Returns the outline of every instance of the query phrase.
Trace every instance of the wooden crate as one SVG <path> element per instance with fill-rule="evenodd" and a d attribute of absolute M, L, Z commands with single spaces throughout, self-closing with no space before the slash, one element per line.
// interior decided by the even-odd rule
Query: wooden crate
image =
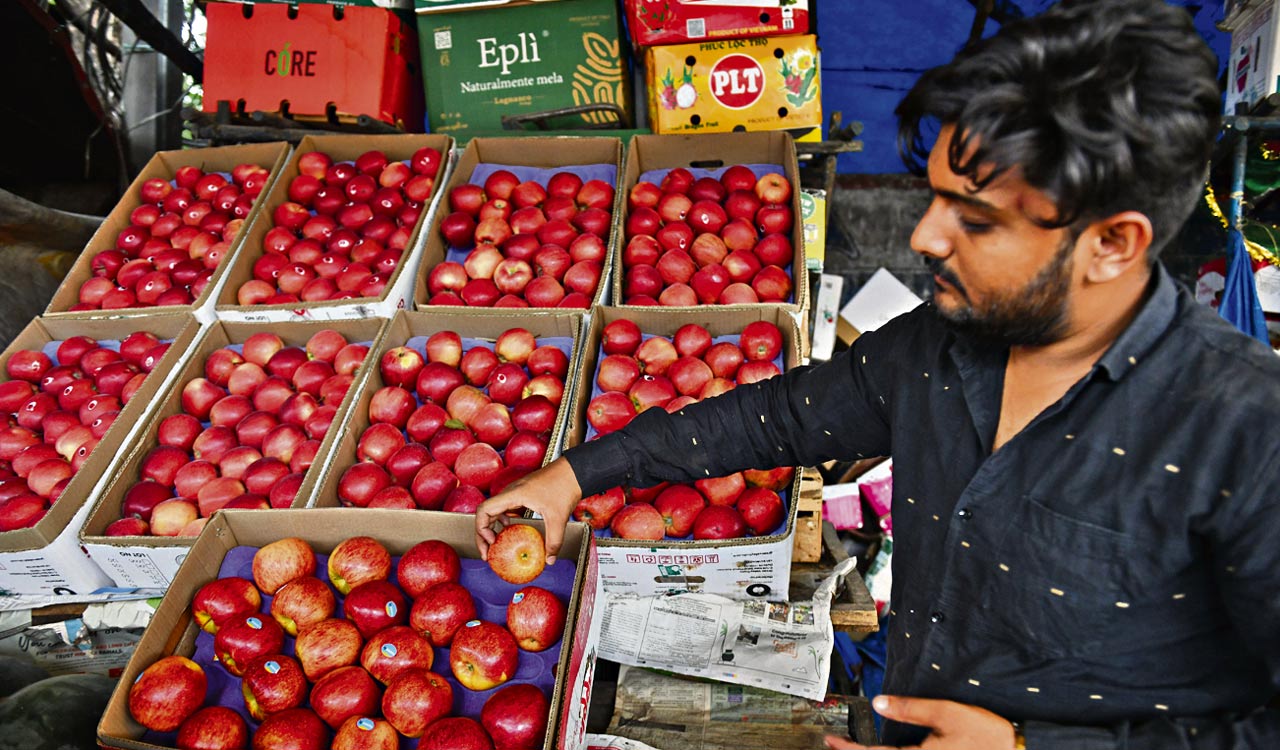
<path fill-rule="evenodd" d="M 797 495 L 797 514 L 795 530 L 793 562 L 818 562 L 822 554 L 822 478 L 816 468 L 803 468 L 801 474 L 800 489 Z"/>

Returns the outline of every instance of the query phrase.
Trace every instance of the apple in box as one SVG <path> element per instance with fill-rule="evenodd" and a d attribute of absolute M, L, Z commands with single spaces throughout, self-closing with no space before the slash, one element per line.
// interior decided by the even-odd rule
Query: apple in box
<path fill-rule="evenodd" d="M 381 702 L 381 692 L 378 685 L 365 669 L 357 666 L 345 666 L 333 670 L 317 681 L 311 690 L 310 703 L 312 710 L 332 728 L 337 729 L 349 718 L 376 714 Z"/>
<path fill-rule="evenodd" d="M 343 601 L 343 609 L 345 616 L 355 624 L 362 637 L 366 639 L 391 626 L 406 624 L 408 617 L 408 608 L 404 597 L 399 588 L 385 580 L 375 580 L 363 583 L 351 589 Z"/>
<path fill-rule="evenodd" d="M 550 714 L 548 701 L 542 690 L 535 685 L 525 683 L 507 686 L 495 692 L 485 703 L 481 711 L 481 723 L 498 748 L 539 748 L 545 739 Z"/>
<path fill-rule="evenodd" d="M 450 647 L 450 667 L 455 677 L 463 686 L 473 690 L 487 690 L 506 682 L 515 674 L 518 663 L 518 646 L 514 638 L 508 630 L 494 623 L 478 620 L 469 621 L 456 635 Z"/>
<path fill-rule="evenodd" d="M 246 706 L 253 718 L 260 722 L 268 715 L 300 706 L 307 700 L 309 684 L 301 667 L 295 659 L 282 654 L 270 654 L 258 658 L 251 662 L 242 677 L 241 687 Z"/>
<path fill-rule="evenodd" d="M 383 715 L 401 735 L 411 738 L 418 738 L 435 722 L 452 714 L 453 689 L 445 679 L 436 673 L 422 669 L 408 669 L 394 677 L 387 685 L 382 697 L 381 707 Z"/>
<path fill-rule="evenodd" d="M 409 617 L 409 624 L 412 629 L 428 638 L 433 645 L 440 647 L 449 647 L 456 633 L 468 622 L 477 618 L 477 610 L 471 593 L 457 581 L 443 581 L 428 588 L 415 598 Z"/>
<path fill-rule="evenodd" d="M 250 663 L 260 657 L 281 652 L 284 641 L 284 630 L 274 619 L 255 614 L 247 616 L 238 616 L 223 623 L 215 636 L 214 651 L 217 659 L 232 675 L 241 676 Z"/>
<path fill-rule="evenodd" d="M 455 550 L 445 542 L 438 540 L 426 540 L 413 546 L 402 555 L 397 566 L 397 581 L 408 596 L 415 600 L 429 588 L 437 583 L 450 582 L 456 583 L 460 580 L 461 570 L 460 558 Z"/>
<path fill-rule="evenodd" d="M 197 622 L 207 633 L 216 634 L 220 625 L 235 617 L 258 612 L 261 605 L 261 597 L 258 590 L 251 581 L 238 577 L 229 577 L 214 580 L 201 587 L 192 599 L 192 612 Z"/>
<path fill-rule="evenodd" d="M 131 716 L 145 727 L 154 731 L 167 732 L 177 730 L 185 720 L 199 709 L 205 703 L 208 681 L 205 672 L 197 663 L 184 657 L 175 655 L 162 658 L 147 667 L 129 689 L 128 703 Z"/>
<path fill-rule="evenodd" d="M 295 653 L 308 679 L 314 682 L 332 670 L 357 663 L 363 646 L 363 639 L 355 625 L 347 620 L 330 618 L 310 626 L 300 631 L 295 644 Z"/>
<path fill-rule="evenodd" d="M 316 567 L 316 558 L 314 552 L 306 541 L 295 537 L 289 537 L 268 544 L 262 547 L 255 553 L 252 564 L 254 580 L 260 590 L 272 596 L 286 584 L 301 577 L 314 575 Z"/>
<path fill-rule="evenodd" d="M 355 586 L 370 581 L 387 580 L 391 571 L 391 555 L 383 545 L 373 538 L 366 536 L 355 536 L 342 541 L 328 556 L 327 570 L 330 581 L 339 592 L 347 595 Z"/>
<path fill-rule="evenodd" d="M 299 632 L 312 625 L 332 617 L 336 607 L 336 600 L 330 587 L 317 577 L 304 577 L 295 580 L 281 588 L 272 599 L 270 611 L 272 616 L 285 630 L 290 636 L 297 636 Z"/>
<path fill-rule="evenodd" d="M 232 709 L 220 706 L 208 706 L 197 711 L 179 726 L 176 741 L 177 747 L 195 750 L 239 750 L 248 746 L 249 740 L 249 731 L 244 719 Z"/>
<path fill-rule="evenodd" d="M 279 749 L 284 750 L 321 750 L 328 745 L 329 733 L 324 723 L 313 710 L 302 708 L 294 708 L 267 717 L 261 724 L 253 736 L 253 750 Z"/>
<path fill-rule="evenodd" d="M 559 642 L 562 636 L 567 614 L 566 607 L 555 594 L 541 587 L 529 586 L 514 594 L 507 608 L 507 627 L 522 649 L 532 652 L 544 651 Z"/>
<path fill-rule="evenodd" d="M 407 626 L 392 626 L 373 635 L 366 643 L 362 651 L 361 664 L 374 678 L 385 685 L 404 671 L 412 669 L 430 670 L 434 656 L 431 642 L 415 629 Z"/>

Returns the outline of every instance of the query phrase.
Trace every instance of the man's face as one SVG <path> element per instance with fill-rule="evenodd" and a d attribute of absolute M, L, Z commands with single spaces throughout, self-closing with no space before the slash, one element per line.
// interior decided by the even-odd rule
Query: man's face
<path fill-rule="evenodd" d="M 1013 169 L 976 194 L 967 179 L 951 171 L 946 154 L 953 128 L 945 127 L 932 151 L 928 163 L 928 177 L 935 197 L 912 235 L 912 248 L 923 256 L 934 276 L 934 304 L 940 315 L 960 332 L 1008 346 L 1042 346 L 1058 340 L 1066 333 L 1072 288 L 1076 235 L 1065 229 L 1046 229 L 1035 222 L 1055 216 L 1053 202 L 1042 192 L 1027 185 Z"/>

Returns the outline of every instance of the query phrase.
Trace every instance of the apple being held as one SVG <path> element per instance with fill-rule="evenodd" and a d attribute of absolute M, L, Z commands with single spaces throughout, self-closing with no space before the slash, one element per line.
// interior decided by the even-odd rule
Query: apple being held
<path fill-rule="evenodd" d="M 246 706 L 253 718 L 260 722 L 268 715 L 302 705 L 307 700 L 309 684 L 301 667 L 295 659 L 282 654 L 271 654 L 260 657 L 249 664 L 242 677 L 241 687 Z"/>
<path fill-rule="evenodd" d="M 525 683 L 504 687 L 493 694 L 485 703 L 481 711 L 481 723 L 498 748 L 525 749 L 530 750 L 543 746 L 550 716 L 549 704 L 545 695 L 536 685 Z"/>
<path fill-rule="evenodd" d="M 316 567 L 316 555 L 307 542 L 299 538 L 289 537 L 268 544 L 260 548 L 254 555 L 252 566 L 254 580 L 260 590 L 269 595 L 273 595 L 286 584 L 301 577 L 314 575 Z"/>
<path fill-rule="evenodd" d="M 393 626 L 373 635 L 366 643 L 362 651 L 361 664 L 374 678 L 385 685 L 404 671 L 412 669 L 430 670 L 434 657 L 431 642 L 416 630 L 407 626 Z"/>
<path fill-rule="evenodd" d="M 310 693 L 310 706 L 325 723 L 336 729 L 351 717 L 376 715 L 381 703 L 381 691 L 378 685 L 365 669 L 357 666 L 345 666 L 335 669 L 316 681 Z"/>
<path fill-rule="evenodd" d="M 336 608 L 336 599 L 330 587 L 323 581 L 315 577 L 304 577 L 295 580 L 281 588 L 272 599 L 270 613 L 289 635 L 294 636 L 312 625 L 332 617 Z"/>
<path fill-rule="evenodd" d="M 521 649 L 532 652 L 544 651 L 559 642 L 562 636 L 567 614 L 566 607 L 555 594 L 541 587 L 529 586 L 514 594 L 507 608 L 507 627 Z"/>
<path fill-rule="evenodd" d="M 347 594 L 357 585 L 370 581 L 385 580 L 389 577 L 391 569 L 391 555 L 381 543 L 371 537 L 365 536 L 355 536 L 342 541 L 328 556 L 327 571 L 330 581 L 340 593 Z"/>
<path fill-rule="evenodd" d="M 300 631 L 295 644 L 295 653 L 308 679 L 314 682 L 332 670 L 357 663 L 363 644 L 363 639 L 355 625 L 347 620 L 330 618 L 310 626 Z"/>
<path fill-rule="evenodd" d="M 536 527 L 526 524 L 512 524 L 503 528 L 489 547 L 486 559 L 490 567 L 497 576 L 508 583 L 523 584 L 531 582 L 541 574 L 546 565 L 546 551 L 543 535 Z"/>
<path fill-rule="evenodd" d="M 221 706 L 208 706 L 195 712 L 179 727 L 176 739 L 176 746 L 185 750 L 242 750 L 248 747 L 249 733 L 244 719 L 232 709 Z"/>
<path fill-rule="evenodd" d="M 208 681 L 205 672 L 197 663 L 184 657 L 175 655 L 162 658 L 147 667 L 129 689 L 128 703 L 131 716 L 145 727 L 154 731 L 169 732 L 178 729 L 185 720 L 199 709 L 205 703 Z"/>
<path fill-rule="evenodd" d="M 455 581 L 443 581 L 430 587 L 416 597 L 409 618 L 410 627 L 430 640 L 433 645 L 440 647 L 448 647 L 459 629 L 478 616 L 473 597 L 467 589 Z"/>
<path fill-rule="evenodd" d="M 261 605 L 261 597 L 258 590 L 251 581 L 238 577 L 219 578 L 206 584 L 197 591 L 192 601 L 193 616 L 202 629 L 212 634 L 216 634 L 220 625 L 235 617 L 257 612 Z"/>
<path fill-rule="evenodd" d="M 454 548 L 441 540 L 426 540 L 413 546 L 400 557 L 396 570 L 397 580 L 400 586 L 408 596 L 415 600 L 431 587 L 439 583 L 450 582 L 456 583 L 460 580 L 461 570 L 460 558 Z"/>
<path fill-rule="evenodd" d="M 455 636 L 450 648 L 450 667 L 455 677 L 463 686 L 473 690 L 488 690 L 506 682 L 515 674 L 518 663 L 518 646 L 514 638 L 508 630 L 494 623 L 478 620 L 474 620 L 467 623 Z"/>
<path fill-rule="evenodd" d="M 420 669 L 409 669 L 399 674 L 389 682 L 383 694 L 381 704 L 382 714 L 400 734 L 410 738 L 419 738 L 430 725 L 452 714 L 453 688 L 444 678 L 433 672 Z"/>

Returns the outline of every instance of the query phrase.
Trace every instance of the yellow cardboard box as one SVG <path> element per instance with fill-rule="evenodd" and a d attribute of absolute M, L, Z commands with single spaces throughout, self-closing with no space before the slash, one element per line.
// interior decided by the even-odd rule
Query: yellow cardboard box
<path fill-rule="evenodd" d="M 819 53 L 814 35 L 726 40 L 648 48 L 645 53 L 649 123 L 655 133 L 725 132 L 787 129 L 799 133 L 811 131 L 822 124 Z"/>

